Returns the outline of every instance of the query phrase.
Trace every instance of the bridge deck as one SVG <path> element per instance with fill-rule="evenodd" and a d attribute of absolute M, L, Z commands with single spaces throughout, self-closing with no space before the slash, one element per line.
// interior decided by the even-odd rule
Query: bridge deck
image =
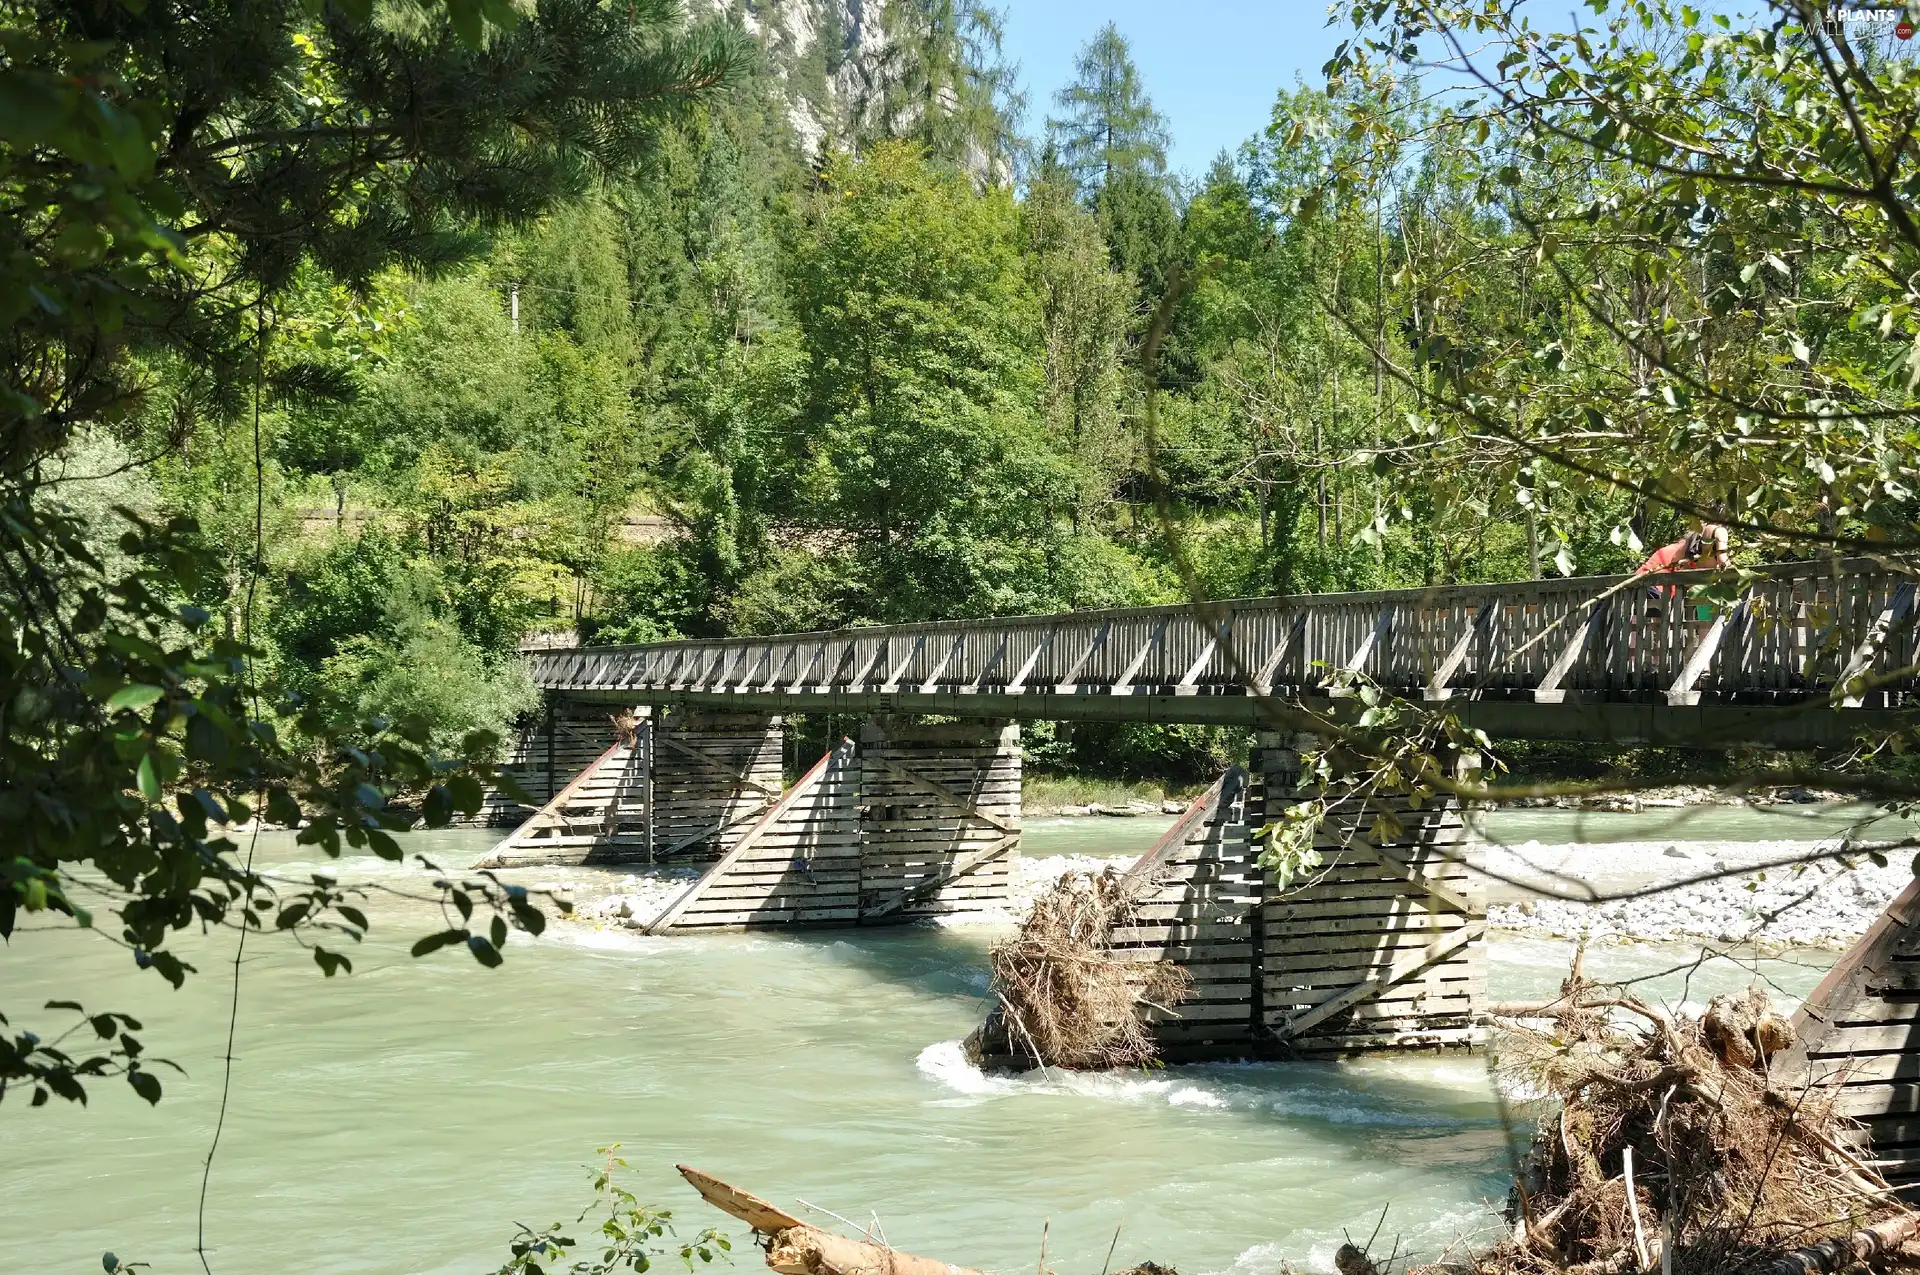
<path fill-rule="evenodd" d="M 1284 704 L 1338 714 L 1351 710 L 1351 684 L 1362 678 L 1406 697 L 1449 703 L 1468 721 L 1498 736 L 1676 744 L 1752 743 L 1802 747 L 1836 744 L 1911 717 L 1919 701 L 1913 574 L 1868 559 L 1783 564 L 1762 569 L 1733 606 L 1715 607 L 1686 598 L 1686 590 L 1715 580 L 1713 573 L 1607 577 L 1224 601 L 1202 604 L 858 628 L 812 633 L 529 652 L 535 683 L 568 698 L 776 712 L 913 713 L 1036 720 L 1123 720 L 1276 726 Z"/>

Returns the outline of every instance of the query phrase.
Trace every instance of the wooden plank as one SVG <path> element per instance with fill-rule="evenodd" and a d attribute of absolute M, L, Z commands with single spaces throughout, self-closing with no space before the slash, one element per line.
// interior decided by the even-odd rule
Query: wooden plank
<path fill-rule="evenodd" d="M 1106 618 L 1085 649 L 1075 661 L 1054 688 L 1056 693 L 1073 693 L 1077 687 L 1077 679 L 1096 653 L 1103 647 L 1112 629 L 1113 623 L 1112 618 Z"/>
<path fill-rule="evenodd" d="M 1395 607 L 1388 605 L 1381 609 L 1371 632 L 1346 658 L 1334 676 L 1326 683 L 1330 694 L 1337 696 L 1352 694 L 1351 684 L 1363 671 L 1376 648 L 1392 631 Z"/>
<path fill-rule="evenodd" d="M 1475 924 L 1440 940 L 1419 955 L 1396 964 L 1386 972 L 1364 980 L 1328 998 L 1311 1008 L 1286 1020 L 1275 1032 L 1283 1039 L 1298 1036 L 1322 1021 L 1366 999 L 1448 957 L 1484 932 L 1484 924 Z"/>
<path fill-rule="evenodd" d="M 1366 849 L 1385 867 L 1397 874 L 1424 894 L 1444 905 L 1466 913 L 1484 912 L 1467 895 L 1456 890 L 1434 875 L 1428 875 L 1398 851 L 1392 847 L 1370 846 Z"/>
<path fill-rule="evenodd" d="M 836 760 L 844 763 L 851 754 L 851 745 L 844 741 L 824 755 L 747 833 L 647 927 L 646 933 L 653 935 L 670 930 L 678 916 L 703 893 L 706 888 L 718 879 L 791 807 L 816 786 Z"/>
<path fill-rule="evenodd" d="M 1584 652 L 1604 613 L 1603 607 L 1597 602 L 1588 602 L 1584 616 L 1534 689 L 1533 699 L 1541 703 L 1563 703 L 1566 693 L 1561 684 Z"/>
<path fill-rule="evenodd" d="M 1108 688 L 1110 694 L 1121 695 L 1130 693 L 1134 682 L 1149 655 L 1154 648 L 1163 644 L 1171 617 L 1163 615 L 1131 661 L 1121 674 Z"/>
<path fill-rule="evenodd" d="M 780 796 L 779 791 L 751 777 L 751 772 L 739 773 L 707 753 L 675 738 L 669 729 L 659 732 L 659 742 L 666 747 L 719 773 L 733 781 L 734 785 L 753 788 L 774 799 Z M 755 743 L 756 751 L 760 743 L 756 739 Z"/>
<path fill-rule="evenodd" d="M 1851 708 L 1863 707 L 1867 692 L 1864 685 L 1893 629 L 1905 620 L 1914 608 L 1916 589 L 1914 581 L 1908 580 L 1898 584 L 1887 607 L 1880 611 L 1850 656 L 1836 683 L 1840 706 Z"/>
<path fill-rule="evenodd" d="M 1711 665 L 1729 629 L 1742 625 L 1746 620 L 1751 597 L 1749 593 L 1741 597 L 1731 612 L 1723 611 L 1716 616 L 1706 631 L 1694 639 L 1683 663 L 1681 670 L 1666 691 L 1668 705 L 1691 705 L 1700 703 L 1701 695 L 1696 686 Z"/>
<path fill-rule="evenodd" d="M 864 911 L 861 917 L 863 922 L 880 920 L 897 913 L 928 895 L 973 872 L 992 860 L 997 859 L 1019 843 L 1018 832 L 1000 838 L 991 845 L 954 863 L 938 875 L 901 890 Z"/>
<path fill-rule="evenodd" d="M 1134 862 L 1123 878 L 1130 890 L 1138 891 L 1146 889 L 1154 872 L 1166 864 L 1171 856 L 1186 847 L 1191 834 L 1217 812 L 1231 805 L 1245 788 L 1246 772 L 1236 765 L 1231 767 L 1206 790 L 1192 801 L 1187 809 L 1147 852 Z"/>
<path fill-rule="evenodd" d="M 976 807 L 967 799 L 944 785 L 915 773 L 886 757 L 869 754 L 866 760 L 882 767 L 900 780 L 939 798 L 958 810 L 966 817 L 977 819 L 1008 833 L 1018 833 L 1018 826 L 1001 817 Z"/>
<path fill-rule="evenodd" d="M 1423 700 L 1438 702 L 1451 698 L 1450 683 L 1469 653 L 1474 640 L 1485 633 L 1492 617 L 1498 612 L 1498 602 L 1490 599 L 1482 603 L 1474 617 L 1465 627 L 1445 658 L 1438 664 L 1423 689 Z"/>

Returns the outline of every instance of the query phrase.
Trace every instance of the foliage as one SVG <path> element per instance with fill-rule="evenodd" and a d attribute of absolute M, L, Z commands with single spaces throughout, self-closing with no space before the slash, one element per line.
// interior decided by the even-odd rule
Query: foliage
<path fill-rule="evenodd" d="M 1621 569 L 1705 517 L 1733 524 L 1739 561 L 1911 548 L 1919 538 L 1917 372 L 1912 61 L 1783 0 L 1753 29 L 1664 0 L 1601 0 L 1588 27 L 1533 27 L 1516 0 L 1352 0 L 1328 82 L 1277 91 L 1269 127 L 1189 184 L 1165 174 L 1166 129 L 1121 33 L 1109 24 L 1086 47 L 1028 177 L 994 15 L 958 0 L 890 4 L 863 52 L 830 30 L 804 55 L 764 26 L 752 66 L 740 6 L 692 28 L 663 0 L 480 8 L 305 6 L 285 0 L 201 24 L 176 5 L 10 9 L 0 74 L 5 255 L 4 657 L 8 908 L 70 908 L 83 880 L 133 912 L 124 938 L 161 966 L 167 929 L 205 912 L 239 925 L 258 894 L 220 820 L 276 787 L 346 841 L 468 805 L 500 734 L 533 702 L 513 650 L 536 627 L 609 643 L 1266 593 L 1442 584 Z M 1423 710 L 1377 701 L 1361 727 L 1308 759 L 1316 784 L 1428 798 L 1451 783 L 1432 755 L 1472 744 Z M 1036 766 L 1199 781 L 1243 742 L 1218 733 L 1144 726 L 1032 739 Z M 151 1070 L 86 1018 L 59 1062 L 14 1024 L 11 1080 Z M 1279 829 L 1275 862 L 1308 869 L 1307 812 Z M 291 928 L 346 922 L 323 884 Z M 519 913 L 484 881 L 472 906 Z"/>
<path fill-rule="evenodd" d="M 1074 80 L 1054 95 L 1062 114 L 1048 119 L 1049 141 L 1060 165 L 1087 192 L 1097 191 L 1120 178 L 1142 176 L 1155 180 L 1165 175 L 1169 131 L 1166 121 L 1154 108 L 1142 84 L 1128 44 L 1114 23 L 1109 22 L 1083 47 L 1076 61 Z"/>
<path fill-rule="evenodd" d="M 851 110 L 864 140 L 914 140 L 942 165 L 994 186 L 1011 180 L 1024 146 L 1017 127 L 1026 102 L 1017 85 L 1017 67 L 1003 60 L 1004 23 L 1001 13 L 988 5 L 960 0 L 896 0 L 879 11 L 885 42 L 876 59 L 859 66 L 859 79 Z"/>
<path fill-rule="evenodd" d="M 1536 31 L 1513 4 L 1358 3 L 1350 11 L 1357 28 L 1333 66 L 1354 88 L 1344 117 L 1367 154 L 1329 175 L 1332 198 L 1353 187 L 1372 156 L 1407 145 L 1408 131 L 1370 106 L 1400 81 L 1413 48 L 1427 41 L 1471 89 L 1423 126 L 1457 168 L 1452 184 L 1498 215 L 1423 219 L 1423 243 L 1401 269 L 1417 353 L 1389 370 L 1420 402 L 1398 433 L 1499 483 L 1559 539 L 1562 571 L 1592 562 L 1573 551 L 1579 525 L 1566 517 L 1569 498 L 1617 492 L 1611 539 L 1629 545 L 1658 543 L 1697 518 L 1729 523 L 1760 552 L 1861 551 L 1916 544 L 1912 487 L 1916 452 L 1911 274 L 1920 240 L 1909 211 L 1920 179 L 1908 141 L 1920 84 L 1891 41 L 1824 24 L 1821 8 L 1780 0 L 1767 22 L 1742 29 L 1727 16 L 1655 1 L 1595 6 L 1600 21 L 1584 30 Z M 1488 308 L 1504 292 L 1519 304 Z"/>
<path fill-rule="evenodd" d="M 483 248 L 478 231 L 524 222 L 643 159 L 668 114 L 724 84 L 739 70 L 738 42 L 719 28 L 687 29 L 667 0 L 623 6 L 548 0 L 528 8 L 452 0 L 441 10 L 285 2 L 207 16 L 184 6 L 109 3 L 8 8 L 0 28 L 0 165 L 8 190 L 0 223 L 6 365 L 0 390 L 0 568 L 11 586 L 0 598 L 0 935 L 11 939 L 20 913 L 60 913 L 89 928 L 102 907 L 116 918 L 101 934 L 177 987 L 192 970 L 166 947 L 169 934 L 193 924 L 288 932 L 329 977 L 352 962 L 325 944 L 359 940 L 368 918 L 330 876 L 279 891 L 253 868 L 237 831 L 257 819 L 299 828 L 299 840 L 337 857 L 345 846 L 400 858 L 395 832 L 478 810 L 498 738 L 454 729 L 460 713 L 497 722 L 512 705 L 460 705 L 391 693 L 346 706 L 322 684 L 277 685 L 253 623 L 268 582 L 269 503 L 299 471 L 339 477 L 380 440 L 332 416 L 361 389 L 358 367 L 382 362 L 393 267 L 438 272 Z M 149 1102 L 162 1091 L 129 1018 L 53 1003 L 98 1043 L 86 1058 L 15 1022 L 0 1054 L 0 1086 L 85 1101 L 87 1079 L 119 1073 Z M 120 510 L 116 554 L 96 550 L 113 531 L 49 481 L 79 428 L 118 430 L 130 453 L 159 455 L 157 508 Z M 499 651 L 518 637 L 519 619 L 497 624 L 502 531 L 445 494 L 441 519 L 459 538 L 449 608 L 471 649 Z M 491 965 L 514 927 L 538 933 L 546 919 L 524 888 L 442 878 L 436 885 L 465 947 Z M 472 653 L 428 624 L 413 638 L 457 666 Z M 315 649 L 347 650 L 338 622 L 301 631 Z M 377 702 L 439 716 L 367 719 L 353 711 Z M 484 488 L 485 467 L 447 463 L 446 473 Z M 336 597 L 348 613 L 366 601 L 347 586 Z"/>
<path fill-rule="evenodd" d="M 616 1156 L 619 1144 L 599 1149 L 605 1165 L 590 1171 L 595 1197 L 569 1227 L 558 1221 L 537 1232 L 523 1223 L 510 1246 L 510 1256 L 497 1275 L 543 1275 L 565 1271 L 578 1275 L 609 1275 L 616 1271 L 648 1272 L 654 1256 L 674 1249 L 689 1271 L 693 1270 L 695 1257 L 704 1265 L 732 1249 L 728 1238 L 710 1227 L 687 1242 L 657 1243 L 673 1234 L 670 1211 L 641 1207 L 635 1196 L 613 1180 L 614 1170 L 629 1170 L 628 1162 Z M 599 1210 L 606 1214 L 586 1245 L 563 1232 L 572 1230 Z M 600 1249 L 597 1259 L 586 1252 L 563 1267 L 572 1249 Z"/>
<path fill-rule="evenodd" d="M 1018 225 L 1011 195 L 1002 189 L 981 193 L 928 167 L 914 147 L 892 142 L 829 168 L 793 242 L 793 293 L 808 362 L 808 383 L 791 454 L 794 502 L 785 511 L 796 524 L 828 532 L 837 544 L 846 619 L 898 620 L 937 617 L 961 598 L 992 611 L 1032 606 L 1044 548 L 1057 533 L 1061 472 L 1034 420 L 1040 369 L 1032 351 L 1038 311 L 1017 254 Z"/>
<path fill-rule="evenodd" d="M 33 562 L 58 561 L 65 567 L 56 592 L 51 579 L 36 580 L 21 601 L 39 623 L 18 626 L 0 653 L 0 681 L 9 705 L 0 813 L 10 857 L 1 865 L 0 936 L 11 938 L 20 913 L 59 913 L 90 929 L 96 917 L 87 900 L 113 908 L 120 942 L 138 964 L 178 987 L 193 969 L 166 948 L 169 934 L 197 924 L 287 931 L 309 945 L 324 974 L 351 969 L 350 959 L 317 940 L 361 939 L 368 919 L 325 875 L 284 894 L 242 859 L 232 830 L 258 817 L 300 828 L 299 839 L 336 857 L 346 845 L 398 860 L 403 852 L 391 834 L 421 822 L 435 828 L 479 807 L 494 738 L 482 731 L 466 737 L 451 760 L 431 754 L 424 722 L 365 723 L 363 747 L 341 743 L 320 754 L 288 750 L 259 708 L 246 641 L 205 633 L 210 613 L 179 598 L 195 594 L 217 563 L 193 544 L 191 523 L 152 524 L 131 513 L 120 547 L 134 568 L 109 576 L 88 549 L 76 519 L 43 511 L 32 518 L 16 500 L 7 515 L 32 536 Z M 160 1099 L 161 1083 L 144 1061 L 137 1020 L 123 1014 L 88 1014 L 70 1001 L 47 1006 L 83 1016 L 104 1051 L 82 1060 L 24 1028 L 0 1047 L 0 1097 L 10 1085 L 30 1085 L 36 1106 L 52 1095 L 85 1102 L 84 1078 L 120 1074 L 149 1102 Z M 477 903 L 494 916 L 493 935 L 474 954 L 497 961 L 509 922 L 538 934 L 545 921 L 523 888 L 441 881 L 441 895 L 470 917 Z M 296 727 L 317 740 L 333 739 L 316 708 L 288 703 Z"/>

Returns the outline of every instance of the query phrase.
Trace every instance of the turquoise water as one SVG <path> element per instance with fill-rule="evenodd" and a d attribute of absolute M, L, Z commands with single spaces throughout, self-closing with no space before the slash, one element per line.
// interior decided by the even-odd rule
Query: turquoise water
<path fill-rule="evenodd" d="M 1515 809 L 1491 811 L 1480 816 L 1488 839 L 1514 846 L 1525 842 L 1606 844 L 1634 841 L 1814 841 L 1862 828 L 1859 835 L 1882 838 L 1911 836 L 1911 822 L 1884 816 L 1870 803 L 1807 804 L 1748 806 L 1709 805 L 1624 812 L 1571 811 L 1554 809 Z"/>
<path fill-rule="evenodd" d="M 1044 1225 L 1048 1265 L 1066 1275 L 1095 1275 L 1119 1226 L 1115 1268 L 1151 1258 L 1191 1274 L 1272 1275 L 1282 1259 L 1324 1270 L 1344 1231 L 1367 1233 L 1390 1201 L 1387 1231 L 1424 1256 L 1482 1225 L 1505 1190 L 1509 1136 L 1480 1060 L 1416 1058 L 1354 1065 L 1256 1064 L 1049 1079 L 985 1078 L 962 1063 L 957 1043 L 983 1016 L 988 931 L 961 929 L 655 939 L 573 928 L 538 942 L 516 936 L 503 969 L 486 971 L 458 952 L 412 961 L 405 944 L 437 923 L 424 904 L 374 895 L 375 931 L 350 976 L 324 980 L 305 953 L 276 938 L 251 941 L 243 970 L 233 1096 L 206 1217 L 213 1272 L 484 1272 L 501 1264 L 515 1219 L 538 1225 L 578 1211 L 596 1146 L 622 1142 L 639 1196 L 674 1208 L 685 1230 L 727 1223 L 680 1182 L 672 1166 L 689 1162 L 805 1214 L 798 1200 L 882 1227 L 892 1245 L 998 1271 L 1034 1270 Z M 16 936 L 0 967 L 0 1004 L 8 1013 L 60 996 L 140 1014 L 150 1050 L 187 1068 L 153 1109 L 116 1083 L 98 1086 L 90 1108 L 4 1106 L 9 1154 L 0 1165 L 0 1267 L 41 1271 L 96 1271 L 102 1250 L 150 1262 L 157 1273 L 198 1270 L 193 1251 L 198 1178 L 217 1107 L 233 936 L 188 939 L 181 952 L 203 972 L 176 993 L 95 936 L 38 928 Z M 1138 852 L 1167 822 L 1145 819 L 1041 822 L 1028 836 L 1029 853 Z M 1552 942 L 1496 941 L 1490 951 L 1494 999 L 1540 996 L 1564 975 L 1568 949 Z M 1685 960 L 1686 951 L 1609 949 L 1588 962 L 1603 977 L 1639 976 Z M 1648 984 L 1651 995 L 1698 1000 L 1747 980 L 1725 965 Z M 487 833 L 412 838 L 444 862 L 469 862 L 492 842 Z M 417 872 L 358 859 L 341 876 L 418 887 Z M 1787 994 L 1804 994 L 1819 966 L 1769 962 L 1764 971 Z M 298 869 L 289 841 L 268 836 L 266 858 Z M 524 880 L 580 879 L 574 870 L 523 873 Z M 764 1269 L 750 1248 L 736 1266 Z"/>

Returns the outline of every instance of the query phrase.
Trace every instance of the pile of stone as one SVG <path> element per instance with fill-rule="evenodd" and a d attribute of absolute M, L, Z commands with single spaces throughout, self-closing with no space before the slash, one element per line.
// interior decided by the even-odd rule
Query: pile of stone
<path fill-rule="evenodd" d="M 1903 856 L 1881 867 L 1860 856 L 1850 863 L 1831 861 L 1731 875 L 1613 901 L 1590 903 L 1530 898 L 1489 907 L 1489 922 L 1496 927 L 1555 937 L 1617 942 L 1695 940 L 1773 948 L 1808 947 L 1842 950 L 1857 940 L 1914 877 L 1913 864 Z M 1701 871 L 1724 866 L 1725 861 L 1700 863 Z M 1612 847 L 1587 847 L 1589 853 L 1603 853 Z"/>

